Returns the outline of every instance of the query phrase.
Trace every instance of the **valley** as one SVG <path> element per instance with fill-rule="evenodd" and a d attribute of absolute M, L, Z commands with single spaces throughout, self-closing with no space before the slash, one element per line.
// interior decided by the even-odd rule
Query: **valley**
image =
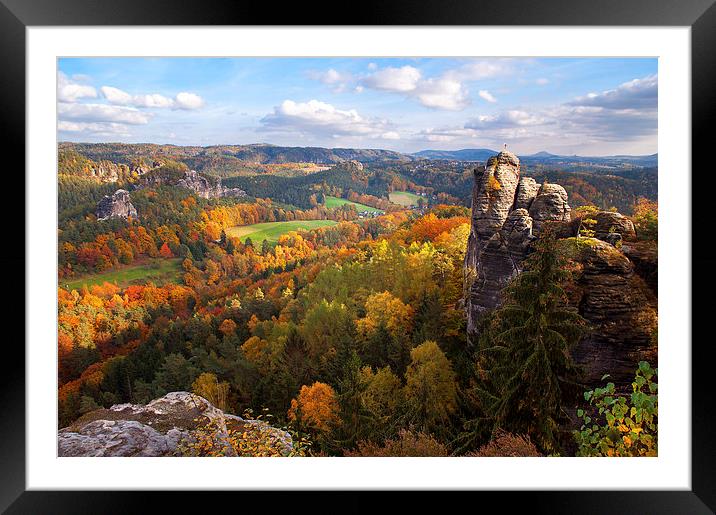
<path fill-rule="evenodd" d="M 191 146 L 99 143 L 60 143 L 58 149 L 58 414 L 60 455 L 230 456 L 442 456 L 653 455 L 657 450 L 650 420 L 655 410 L 658 304 L 658 221 L 656 156 L 567 157 L 541 153 L 521 157 L 506 150 L 429 151 L 406 154 L 390 150 L 256 145 Z M 637 444 L 597 448 L 579 431 L 583 417 L 597 417 L 601 396 L 590 402 L 585 393 L 604 387 L 617 396 L 632 392 L 632 382 L 644 390 L 643 421 L 626 430 Z M 140 424 L 137 440 L 113 448 L 103 443 Z M 118 423 L 98 430 L 97 423 L 109 419 Z M 171 416 L 153 409 L 172 407 Z"/>

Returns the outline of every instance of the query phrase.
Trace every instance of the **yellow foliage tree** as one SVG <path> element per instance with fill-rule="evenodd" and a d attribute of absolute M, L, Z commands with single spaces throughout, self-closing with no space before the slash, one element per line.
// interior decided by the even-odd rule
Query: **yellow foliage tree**
<path fill-rule="evenodd" d="M 217 376 L 211 373 L 206 372 L 199 375 L 192 385 L 192 392 L 206 399 L 215 406 L 223 411 L 227 410 L 227 403 L 230 390 L 230 386 L 228 382 L 219 382 Z"/>
<path fill-rule="evenodd" d="M 429 340 L 411 350 L 411 362 L 406 373 L 405 395 L 418 424 L 425 430 L 431 430 L 444 421 L 456 410 L 457 388 L 454 372 L 449 361 L 436 342 Z"/>

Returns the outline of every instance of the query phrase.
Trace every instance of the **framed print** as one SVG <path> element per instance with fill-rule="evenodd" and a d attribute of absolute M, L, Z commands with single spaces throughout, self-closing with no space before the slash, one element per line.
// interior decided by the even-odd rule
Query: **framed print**
<path fill-rule="evenodd" d="M 134 510 L 158 490 L 349 490 L 353 510 L 366 510 L 374 490 L 450 490 L 478 492 L 539 512 L 709 513 L 715 508 L 708 346 L 698 332 L 708 310 L 712 276 L 699 222 L 708 219 L 708 178 L 691 172 L 708 168 L 707 125 L 713 117 L 715 7 L 707 0 L 675 6 L 636 2 L 521 5 L 456 2 L 449 8 L 425 3 L 406 12 L 392 4 L 364 5 L 348 25 L 316 25 L 308 18 L 221 3 L 95 5 L 82 1 L 25 3 L 3 0 L 3 109 L 6 155 L 19 156 L 25 179 L 8 172 L 8 198 L 26 200 L 24 208 L 8 209 L 9 242 L 4 258 L 11 287 L 25 264 L 25 354 L 7 357 L 3 403 L 3 507 L 10 513 Z M 22 239 L 14 219 L 22 209 L 27 219 Z"/>

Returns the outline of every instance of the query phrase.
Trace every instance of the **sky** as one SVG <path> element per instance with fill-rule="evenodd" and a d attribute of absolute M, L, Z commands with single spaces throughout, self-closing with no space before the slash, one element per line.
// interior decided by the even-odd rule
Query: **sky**
<path fill-rule="evenodd" d="M 149 143 L 208 146 L 212 145 L 266 143 L 289 146 L 378 148 L 409 152 L 427 149 L 451 150 L 471 148 L 509 149 L 522 155 L 540 151 L 581 155 L 648 154 L 657 153 L 657 116 L 658 60 L 654 58 L 119 58 L 63 58 L 58 61 L 58 137 L 59 141 Z"/>

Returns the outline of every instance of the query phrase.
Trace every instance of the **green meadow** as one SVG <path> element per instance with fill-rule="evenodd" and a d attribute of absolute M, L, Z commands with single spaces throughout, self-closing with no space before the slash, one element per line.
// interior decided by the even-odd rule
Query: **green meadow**
<path fill-rule="evenodd" d="M 331 220 L 299 220 L 295 221 L 271 222 L 261 223 L 243 226 L 237 226 L 226 229 L 227 236 L 238 237 L 244 243 L 249 236 L 254 244 L 267 240 L 271 243 L 277 242 L 280 236 L 291 231 L 304 230 L 310 230 L 334 225 L 338 222 Z"/>

